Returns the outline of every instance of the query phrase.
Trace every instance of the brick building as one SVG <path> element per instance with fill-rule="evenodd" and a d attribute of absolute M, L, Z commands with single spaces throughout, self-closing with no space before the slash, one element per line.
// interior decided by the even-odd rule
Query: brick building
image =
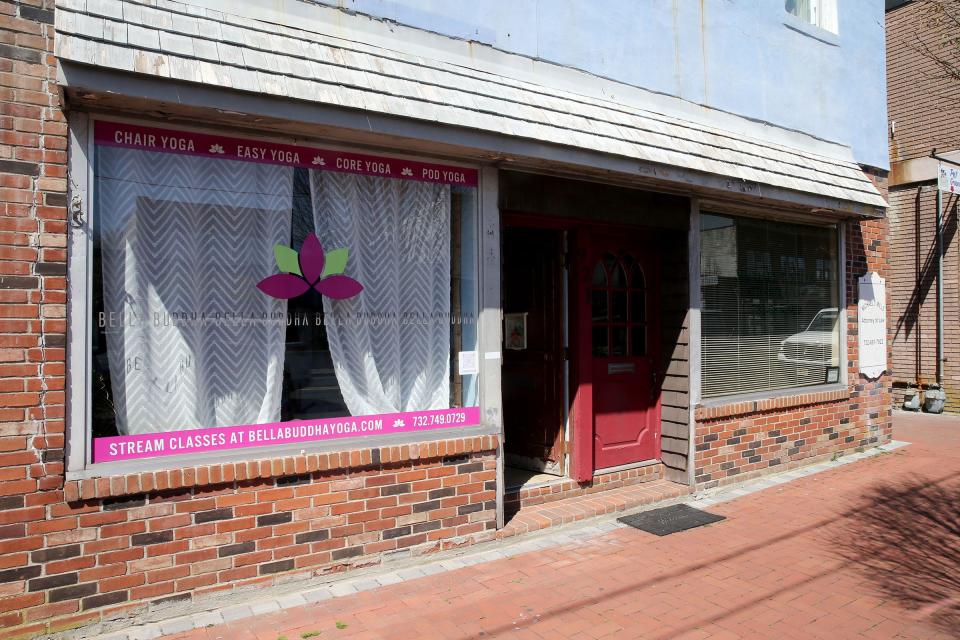
<path fill-rule="evenodd" d="M 960 290 L 960 255 L 955 237 L 957 229 L 957 198 L 949 193 L 942 196 L 942 279 L 937 268 L 937 160 L 930 156 L 935 151 L 944 158 L 960 161 L 960 126 L 955 115 L 960 104 L 960 87 L 956 81 L 945 76 L 933 56 L 940 56 L 951 65 L 959 60 L 954 46 L 946 43 L 960 35 L 960 26 L 934 13 L 935 6 L 924 2 L 887 2 L 887 32 L 889 136 L 891 163 L 889 206 L 891 266 L 891 313 L 894 389 L 895 404 L 902 402 L 903 391 L 941 382 L 947 396 L 947 411 L 960 409 Z M 942 292 L 942 361 L 938 364 L 938 290 Z"/>
<path fill-rule="evenodd" d="M 857 113 L 800 113 L 788 105 L 754 114 L 753 83 L 715 96 L 712 69 L 677 70 L 681 86 L 661 92 L 662 77 L 620 78 L 625 71 L 512 45 L 513 24 L 476 21 L 476 41 L 465 40 L 457 19 L 425 24 L 414 0 L 391 19 L 300 0 L 275 3 L 28 0 L 0 2 L 0 295 L 4 297 L 0 354 L 0 634 L 27 637 L 203 599 L 222 591 L 335 572 L 517 533 L 548 516 L 524 520 L 530 509 L 582 494 L 649 482 L 664 496 L 724 484 L 889 440 L 890 377 L 861 375 L 858 342 L 858 280 L 870 271 L 887 278 L 886 164 L 872 149 L 883 130 L 846 135 Z M 796 51 L 798 92 L 828 92 L 828 78 L 804 75 L 808 55 L 835 67 L 837 87 L 882 114 L 882 63 L 852 68 L 845 59 L 882 55 L 874 3 L 817 1 L 815 12 L 780 3 L 714 20 L 713 13 L 673 15 L 677 34 L 708 28 L 711 40 L 668 39 L 684 58 L 707 59 L 708 42 L 736 42 L 727 54 Z M 670 15 L 630 4 L 601 17 L 612 30 L 627 16 L 638 29 L 669 30 Z M 761 20 L 767 39 L 745 40 L 738 22 Z M 780 83 L 780 68 L 751 74 L 765 92 Z M 544 44 L 561 28 L 543 15 Z"/>

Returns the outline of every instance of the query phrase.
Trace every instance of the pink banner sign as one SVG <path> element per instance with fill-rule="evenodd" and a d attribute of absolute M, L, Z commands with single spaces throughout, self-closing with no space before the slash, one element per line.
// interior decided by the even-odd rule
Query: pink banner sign
<path fill-rule="evenodd" d="M 301 167 L 324 171 L 344 172 L 372 176 L 473 187 L 478 183 L 478 173 L 474 169 L 388 157 L 231 137 L 214 134 L 174 130 L 98 120 L 95 124 L 95 142 L 100 145 L 139 149 L 148 151 Z"/>
<path fill-rule="evenodd" d="M 466 407 L 450 409 L 284 422 L 154 433 L 125 436 L 95 438 L 93 462 L 104 462 L 287 444 L 316 442 L 352 437 L 375 436 L 433 430 L 443 428 L 480 425 L 480 407 Z"/>

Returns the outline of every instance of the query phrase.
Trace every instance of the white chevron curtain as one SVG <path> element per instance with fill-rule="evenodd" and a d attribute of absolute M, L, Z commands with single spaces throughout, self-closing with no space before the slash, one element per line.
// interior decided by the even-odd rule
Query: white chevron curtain
<path fill-rule="evenodd" d="M 352 415 L 359 415 L 448 408 L 450 371 L 450 187 L 444 185 L 340 173 L 310 171 L 314 221 L 318 237 L 326 250 L 346 247 L 350 251 L 346 272 L 365 287 L 359 296 L 346 300 L 323 300 L 329 346 L 343 400 Z"/>
<path fill-rule="evenodd" d="M 273 244 L 289 244 L 293 169 L 287 167 L 105 147 L 98 148 L 98 197 L 103 276 L 103 304 L 106 314 L 125 314 L 124 324 L 107 329 L 108 360 L 118 433 L 133 434 L 279 421 L 284 359 L 286 301 L 275 300 L 256 289 L 257 281 L 274 272 Z"/>

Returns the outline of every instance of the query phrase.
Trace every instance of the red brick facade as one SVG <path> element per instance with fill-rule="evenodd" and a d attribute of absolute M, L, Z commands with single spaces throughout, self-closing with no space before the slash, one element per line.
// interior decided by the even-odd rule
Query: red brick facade
<path fill-rule="evenodd" d="M 888 112 L 890 123 L 891 184 L 889 202 L 891 272 L 888 286 L 892 294 L 890 312 L 894 403 L 899 406 L 906 390 L 937 382 L 937 355 L 936 176 L 936 161 L 929 158 L 932 151 L 951 155 L 960 150 L 960 120 L 955 116 L 960 102 L 960 85 L 920 51 L 920 42 L 955 65 L 960 63 L 956 41 L 960 30 L 948 21 L 931 20 L 933 4 L 913 1 L 886 13 L 887 82 Z M 960 244 L 956 241 L 958 197 L 946 193 L 943 199 L 943 227 L 944 359 L 941 365 L 941 381 L 947 393 L 947 411 L 960 411 Z"/>
<path fill-rule="evenodd" d="M 496 525 L 496 438 L 488 436 L 397 446 L 208 466 L 68 483 L 72 497 L 65 502 L 59 490 L 25 496 L 38 506 L 4 511 L 0 549 L 1 629 L 26 636 L 88 623 L 118 611 L 260 582 L 271 583 L 278 574 L 322 574 L 380 562 L 387 555 L 405 552 L 420 554 L 493 538 Z M 75 499 L 76 492 L 99 497 Z"/>
<path fill-rule="evenodd" d="M 888 441 L 892 433 L 892 416 L 890 406 L 890 375 L 885 374 L 876 380 L 869 380 L 859 374 L 857 356 L 857 312 L 858 278 L 869 271 L 875 271 L 885 278 L 888 274 L 887 221 L 847 222 L 846 229 L 846 287 L 848 375 L 848 389 L 818 394 L 799 394 L 786 397 L 714 407 L 698 407 L 696 411 L 695 466 L 695 483 L 703 489 L 742 480 L 778 468 L 794 466 L 803 461 L 832 456 L 838 452 L 871 446 Z M 885 191 L 883 178 L 874 178 L 881 191 Z"/>

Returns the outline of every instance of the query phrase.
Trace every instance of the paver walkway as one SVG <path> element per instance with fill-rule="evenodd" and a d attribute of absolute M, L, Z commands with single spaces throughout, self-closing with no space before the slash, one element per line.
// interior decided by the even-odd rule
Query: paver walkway
<path fill-rule="evenodd" d="M 625 527 L 575 543 L 481 564 L 338 598 L 171 636 L 167 640 L 243 640 L 381 638 L 396 640 L 430 638 L 657 638 L 877 638 L 960 638 L 960 419 L 901 414 L 896 417 L 895 439 L 911 442 L 911 446 L 709 507 L 712 512 L 727 516 L 727 521 L 661 538 Z"/>

